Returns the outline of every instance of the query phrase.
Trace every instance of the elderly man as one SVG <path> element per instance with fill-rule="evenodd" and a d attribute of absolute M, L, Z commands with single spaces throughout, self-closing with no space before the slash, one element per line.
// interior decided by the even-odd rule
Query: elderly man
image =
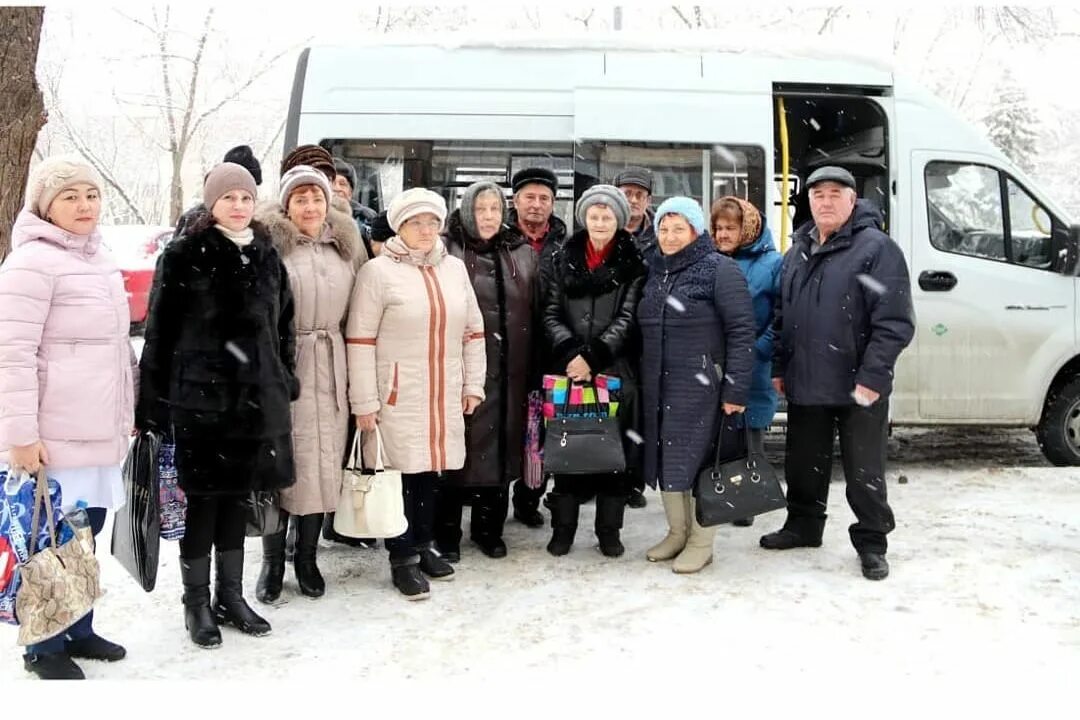
<path fill-rule="evenodd" d="M 650 208 L 653 179 L 651 169 L 637 166 L 629 166 L 616 175 L 613 182 L 623 193 L 631 208 L 630 220 L 625 228 L 633 237 L 643 255 L 656 245 L 656 238 L 653 226 L 653 213 Z"/>
<path fill-rule="evenodd" d="M 783 264 L 780 306 L 776 313 L 773 383 L 788 399 L 788 429 L 785 470 L 788 487 L 788 515 L 782 530 L 761 537 L 761 547 L 778 550 L 821 546 L 831 471 L 833 440 L 838 430 L 848 501 L 858 521 L 849 528 L 849 536 L 859 556 L 865 578 L 883 580 L 889 573 L 886 536 L 896 525 L 887 500 L 885 476 L 888 405 L 896 360 L 914 334 L 909 272 L 901 250 L 882 230 L 882 214 L 871 202 L 857 199 L 855 178 L 842 167 L 823 167 L 811 174 L 807 182 L 812 219 L 797 230 Z"/>
<path fill-rule="evenodd" d="M 513 206 L 508 214 L 509 233 L 517 236 L 511 245 L 516 244 L 516 239 L 523 239 L 541 256 L 551 252 L 565 241 L 567 234 L 566 225 L 559 217 L 553 214 L 558 182 L 557 176 L 547 168 L 525 168 L 514 174 L 511 180 L 513 195 Z M 533 488 L 528 486 L 523 478 L 514 482 L 512 500 L 514 518 L 531 528 L 542 528 L 545 520 L 539 510 L 540 501 L 546 490 L 546 479 L 539 487 Z M 533 386 L 539 387 L 539 376 Z M 543 367 L 545 363 L 541 362 L 536 367 Z"/>
<path fill-rule="evenodd" d="M 567 235 L 566 225 L 560 218 L 554 215 L 554 206 L 558 185 L 557 177 L 551 170 L 544 168 L 526 168 L 514 174 L 511 181 L 513 196 L 513 205 L 508 214 L 508 223 L 512 232 L 524 238 L 536 252 L 542 254 L 549 251 L 564 241 Z"/>

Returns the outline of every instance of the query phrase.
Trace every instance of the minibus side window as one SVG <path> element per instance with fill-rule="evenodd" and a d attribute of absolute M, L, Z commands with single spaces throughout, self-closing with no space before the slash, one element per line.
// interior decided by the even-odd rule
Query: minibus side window
<path fill-rule="evenodd" d="M 998 172 L 984 165 L 934 162 L 926 166 L 925 179 L 931 244 L 936 248 L 943 251 L 996 260 L 1006 260 L 1004 221 Z"/>
<path fill-rule="evenodd" d="M 1014 179 L 1002 171 L 986 165 L 948 162 L 933 162 L 926 165 L 925 178 L 931 243 L 938 250 L 1014 264 L 1053 272 L 1053 237 L 1066 231 L 1065 226 L 1055 218 Z"/>

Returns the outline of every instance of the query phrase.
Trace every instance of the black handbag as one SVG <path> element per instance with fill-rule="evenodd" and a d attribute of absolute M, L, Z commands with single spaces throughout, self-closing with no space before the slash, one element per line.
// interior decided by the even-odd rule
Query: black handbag
<path fill-rule="evenodd" d="M 698 523 L 706 528 L 731 522 L 736 519 L 754 516 L 786 507 L 785 495 L 775 471 L 764 455 L 755 451 L 750 442 L 750 432 L 742 430 L 745 454 L 738 458 L 724 461 L 722 456 L 724 424 L 722 424 L 714 462 L 700 471 L 696 479 L 694 492 L 697 499 L 695 512 Z"/>
<path fill-rule="evenodd" d="M 159 435 L 149 432 L 140 432 L 133 441 L 122 470 L 126 497 L 126 504 L 117 511 L 114 520 L 111 543 L 111 553 L 118 561 L 136 580 L 144 591 L 151 592 L 155 587 L 159 561 L 160 539 L 160 500 L 158 455 L 162 439 Z"/>
<path fill-rule="evenodd" d="M 546 475 L 575 475 L 625 472 L 626 462 L 618 418 L 602 415 L 598 405 L 593 405 L 592 417 L 558 417 L 548 420 L 543 448 L 543 470 Z M 568 389 L 562 410 L 564 415 L 569 404 L 570 393 Z"/>
<path fill-rule="evenodd" d="M 286 529 L 289 515 L 281 508 L 277 492 L 271 491 L 252 491 L 245 500 L 246 524 L 246 536 L 255 537 L 278 534 Z"/>

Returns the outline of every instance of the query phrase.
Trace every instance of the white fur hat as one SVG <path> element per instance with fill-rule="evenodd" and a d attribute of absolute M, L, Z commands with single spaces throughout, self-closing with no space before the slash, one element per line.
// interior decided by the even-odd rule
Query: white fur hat
<path fill-rule="evenodd" d="M 436 215 L 441 223 L 445 223 L 447 215 L 447 208 L 445 200 L 438 194 L 425 188 L 412 188 L 396 195 L 389 205 L 387 213 L 388 223 L 396 234 L 401 226 L 408 219 L 424 213 L 430 213 Z"/>

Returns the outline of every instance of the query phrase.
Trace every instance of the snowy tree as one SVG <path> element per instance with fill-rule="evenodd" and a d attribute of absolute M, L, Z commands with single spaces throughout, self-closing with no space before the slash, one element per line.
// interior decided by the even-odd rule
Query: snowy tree
<path fill-rule="evenodd" d="M 1033 173 L 1038 156 L 1038 120 L 1023 88 L 1018 84 L 1010 71 L 1006 69 L 997 87 L 997 95 L 984 122 L 989 138 L 1002 152 L 1027 173 Z"/>

